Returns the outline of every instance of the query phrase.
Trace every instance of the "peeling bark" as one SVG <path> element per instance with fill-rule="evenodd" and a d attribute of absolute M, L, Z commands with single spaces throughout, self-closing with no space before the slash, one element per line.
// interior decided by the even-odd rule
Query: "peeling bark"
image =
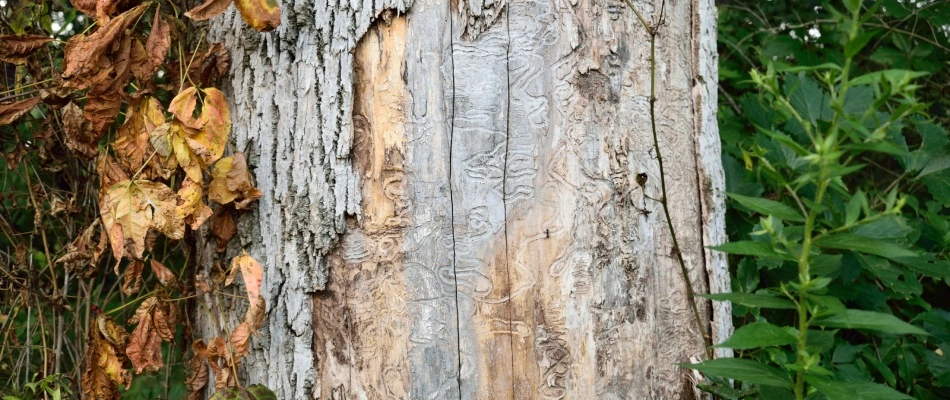
<path fill-rule="evenodd" d="M 262 291 L 268 306 L 268 322 L 248 359 L 244 380 L 274 388 L 279 398 L 548 399 L 688 398 L 694 395 L 689 374 L 674 364 L 703 357 L 702 336 L 695 326 L 659 203 L 659 177 L 649 132 L 648 35 L 620 1 L 556 1 L 358 2 L 331 4 L 301 0 L 283 0 L 283 22 L 277 32 L 261 35 L 244 26 L 233 11 L 214 21 L 214 38 L 225 41 L 234 60 L 229 87 L 237 148 L 247 148 L 263 196 L 255 212 L 240 221 L 241 237 L 229 251 L 246 248 L 266 267 Z M 667 180 L 673 218 L 695 290 L 726 291 L 729 286 L 725 258 L 703 248 L 723 241 L 723 185 L 715 117 L 715 18 L 711 0 L 666 3 L 666 21 L 658 40 L 658 127 L 663 154 L 670 162 Z M 717 342 L 729 334 L 729 307 L 704 303 L 699 307 Z M 653 15 L 660 7 L 637 2 L 644 15 Z"/>

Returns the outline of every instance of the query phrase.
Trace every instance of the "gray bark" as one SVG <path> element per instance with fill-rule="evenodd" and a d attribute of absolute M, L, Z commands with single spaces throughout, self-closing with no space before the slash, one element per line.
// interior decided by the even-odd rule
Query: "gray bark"
<path fill-rule="evenodd" d="M 659 178 L 649 127 L 649 36 L 621 1 L 532 0 L 492 1 L 355 1 L 330 4 L 305 0 L 282 0 L 282 25 L 269 35 L 251 31 L 233 10 L 212 21 L 212 38 L 226 43 L 233 59 L 231 80 L 223 86 L 232 101 L 235 149 L 247 149 L 262 196 L 255 211 L 240 220 L 240 237 L 228 252 L 246 248 L 266 268 L 262 290 L 268 308 L 267 321 L 246 362 L 244 384 L 264 383 L 282 398 L 474 398 L 485 399 L 574 398 L 685 398 L 694 394 L 692 375 L 674 364 L 704 358 L 702 337 L 693 320 L 660 205 Z M 716 91 L 715 19 L 712 0 L 667 1 L 657 49 L 658 123 L 674 224 L 697 292 L 729 290 L 725 258 L 703 247 L 724 242 L 723 187 L 715 113 Z M 730 333 L 730 311 L 725 304 L 699 306 L 716 343 Z M 658 4 L 635 2 L 648 19 L 660 10 Z M 649 178 L 643 188 L 635 181 L 642 172 Z"/>

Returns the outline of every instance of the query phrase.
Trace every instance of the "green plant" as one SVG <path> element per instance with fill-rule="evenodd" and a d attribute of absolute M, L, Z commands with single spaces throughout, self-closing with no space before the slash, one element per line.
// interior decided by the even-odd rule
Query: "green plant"
<path fill-rule="evenodd" d="M 46 398 L 56 400 L 60 400 L 72 394 L 68 384 L 62 375 L 57 374 L 47 376 L 40 380 L 24 384 L 22 388 L 3 395 L 3 400 L 29 400 Z"/>
<path fill-rule="evenodd" d="M 849 1 L 840 7 L 823 2 L 809 5 L 815 20 L 795 22 L 788 13 L 775 13 L 782 22 L 820 33 L 783 37 L 781 42 L 762 33 L 776 33 L 770 24 L 738 34 L 725 28 L 725 55 L 741 52 L 743 61 L 724 60 L 724 103 L 721 120 L 730 204 L 729 234 L 734 241 L 716 248 L 732 255 L 734 293 L 709 295 L 711 299 L 734 302 L 738 328 L 733 336 L 718 346 L 736 348 L 739 358 L 715 360 L 684 366 L 702 371 L 712 379 L 703 388 L 723 398 L 883 398 L 947 398 L 950 394 L 950 315 L 940 294 L 945 291 L 950 270 L 946 252 L 950 243 L 950 162 L 945 124 L 946 100 L 934 95 L 945 83 L 932 73 L 947 59 L 901 61 L 885 56 L 893 53 L 886 39 L 911 52 L 914 45 L 930 46 L 925 55 L 947 56 L 947 33 L 938 30 L 930 37 L 904 25 L 926 12 L 937 28 L 950 24 L 950 10 L 937 2 Z M 765 65 L 764 70 L 737 72 L 743 62 Z M 726 24 L 752 9 L 736 7 L 741 13 L 723 13 Z M 747 38 L 761 38 L 765 43 L 757 47 Z M 758 22 L 775 17 L 763 11 Z M 737 389 L 724 378 L 741 381 Z"/>

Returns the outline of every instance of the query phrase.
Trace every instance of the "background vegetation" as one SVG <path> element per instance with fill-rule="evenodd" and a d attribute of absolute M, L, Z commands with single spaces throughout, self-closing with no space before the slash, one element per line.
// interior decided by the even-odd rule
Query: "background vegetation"
<path fill-rule="evenodd" d="M 720 248 L 730 255 L 734 293 L 708 296 L 734 302 L 737 333 L 722 345 L 736 349 L 738 358 L 687 366 L 703 371 L 710 379 L 700 387 L 724 399 L 950 398 L 950 299 L 945 296 L 950 275 L 950 137 L 950 73 L 950 4 L 934 0 L 776 0 L 759 2 L 723 1 L 719 3 L 720 97 L 719 117 L 729 198 L 728 230 L 732 243 Z M 53 72 L 63 69 L 63 44 L 75 34 L 93 28 L 92 20 L 65 1 L 0 0 L 0 35 L 38 34 L 56 39 L 21 65 L 0 62 L 0 104 L 41 96 L 44 102 L 22 114 L 0 113 L 0 148 L 0 340 L 0 395 L 23 399 L 78 397 L 89 328 L 99 314 L 108 315 L 124 326 L 147 297 L 128 287 L 162 288 L 156 274 L 139 274 L 140 283 L 115 273 L 117 261 L 108 255 L 78 263 L 58 263 L 99 215 L 99 185 L 95 162 L 68 145 L 61 106 L 70 101 L 85 102 L 79 94 L 58 92 Z M 184 356 L 193 342 L 186 325 L 179 325 L 171 342 L 161 342 L 163 368 L 135 376 L 123 398 L 183 398 L 187 389 Z M 173 48 L 165 62 L 173 76 L 154 75 L 155 95 L 165 106 L 180 88 L 168 89 L 177 68 L 195 57 L 187 49 L 208 50 L 199 33 L 183 23 L 171 29 L 185 50 Z M 188 253 L 179 243 L 155 236 L 150 256 L 187 277 Z M 124 112 L 107 129 L 97 149 L 107 149 L 124 117 Z M 177 18 L 183 5 L 165 1 L 162 8 Z M 148 34 L 151 12 L 136 32 Z M 185 289 L 177 298 L 189 302 L 194 289 Z"/>

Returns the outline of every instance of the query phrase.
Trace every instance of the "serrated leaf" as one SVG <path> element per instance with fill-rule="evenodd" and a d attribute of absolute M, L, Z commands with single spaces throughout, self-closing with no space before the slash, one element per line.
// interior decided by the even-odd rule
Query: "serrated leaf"
<path fill-rule="evenodd" d="M 727 193 L 727 196 L 738 202 L 743 206 L 751 210 L 764 215 L 771 215 L 782 220 L 794 222 L 804 222 L 804 218 L 798 210 L 783 203 L 762 198 L 750 197 L 731 193 Z"/>
<path fill-rule="evenodd" d="M 705 361 L 697 364 L 678 364 L 679 366 L 697 370 L 705 374 L 734 379 L 745 382 L 788 388 L 792 388 L 792 382 L 788 375 L 776 368 L 752 360 L 729 358 L 724 358 Z"/>
<path fill-rule="evenodd" d="M 740 350 L 792 344 L 797 341 L 796 337 L 790 334 L 783 328 L 764 322 L 754 322 L 738 328 L 727 340 L 713 347 L 738 349 Z"/>
<path fill-rule="evenodd" d="M 819 326 L 835 328 L 860 329 L 871 330 L 884 333 L 895 334 L 915 334 L 928 335 L 928 333 L 922 329 L 901 320 L 893 315 L 877 312 L 862 310 L 848 309 L 829 316 L 820 317 L 815 319 L 814 323 Z"/>
<path fill-rule="evenodd" d="M 776 296 L 762 294 L 744 293 L 718 293 L 716 294 L 697 294 L 698 297 L 706 298 L 718 301 L 729 301 L 735 304 L 753 308 L 790 309 L 796 309 L 795 304 L 788 299 Z"/>
<path fill-rule="evenodd" d="M 838 233 L 819 237 L 814 242 L 815 245 L 826 248 L 854 251 L 867 254 L 875 255 L 887 258 L 916 257 L 916 253 L 891 241 L 881 240 L 857 235 L 849 233 Z"/>
<path fill-rule="evenodd" d="M 169 187 L 161 183 L 144 180 L 120 182 L 104 190 L 100 197 L 100 214 L 104 228 L 109 235 L 114 255 L 118 260 L 126 255 L 133 259 L 140 260 L 145 249 L 145 236 L 152 227 L 173 239 L 181 239 L 184 234 L 184 221 L 176 214 L 177 196 Z"/>
<path fill-rule="evenodd" d="M 856 55 L 866 46 L 870 39 L 879 36 L 879 31 L 872 31 L 861 34 L 849 41 L 845 46 L 845 56 L 850 58 Z"/>
<path fill-rule="evenodd" d="M 53 38 L 47 36 L 33 35 L 2 35 L 0 38 L 0 61 L 10 63 L 16 65 L 24 65 L 31 54 L 41 48 L 53 40 Z"/>

